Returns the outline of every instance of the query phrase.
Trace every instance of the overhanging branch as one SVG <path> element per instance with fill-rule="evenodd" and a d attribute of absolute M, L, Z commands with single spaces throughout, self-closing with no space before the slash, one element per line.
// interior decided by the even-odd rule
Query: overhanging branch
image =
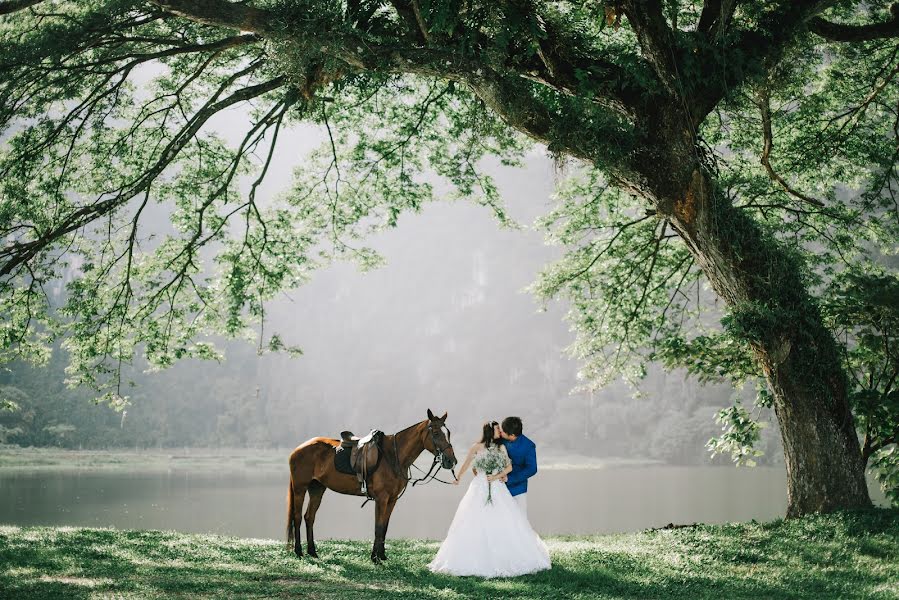
<path fill-rule="evenodd" d="M 828 40 L 838 42 L 854 42 L 888 38 L 899 38 L 899 3 L 893 3 L 890 8 L 891 18 L 885 22 L 862 25 L 851 25 L 834 23 L 819 17 L 812 18 L 809 23 L 809 29 L 814 33 Z"/>
<path fill-rule="evenodd" d="M 825 207 L 824 203 L 817 199 L 809 196 L 792 188 L 787 181 L 776 172 L 773 168 L 770 161 L 770 157 L 773 146 L 773 135 L 770 110 L 770 100 L 767 88 L 762 87 L 758 94 L 758 99 L 762 122 L 763 136 L 763 149 L 760 161 L 764 167 L 770 179 L 778 184 L 790 195 L 812 205 L 820 207 Z"/>
<path fill-rule="evenodd" d="M 766 65 L 776 64 L 796 37 L 807 30 L 807 23 L 828 5 L 827 0 L 781 0 L 768 2 L 765 11 L 751 27 L 733 31 L 726 47 L 722 48 L 717 45 L 711 45 L 699 51 L 705 55 L 698 58 L 702 64 L 719 64 L 721 69 L 717 76 L 693 81 L 698 85 L 694 95 L 694 119 L 697 123 L 702 121 L 727 94 L 750 80 L 760 77 L 766 72 Z M 709 26 L 710 15 L 703 26 Z"/>
<path fill-rule="evenodd" d="M 665 88 L 673 96 L 677 96 L 677 82 L 678 76 L 675 57 L 676 47 L 672 32 L 664 16 L 661 0 L 631 0 L 623 4 L 624 11 L 636 35 L 644 55 Z"/>
<path fill-rule="evenodd" d="M 23 10 L 40 3 L 44 0 L 8 0 L 4 2 L 0 2 L 0 15 L 11 14 Z"/>
<path fill-rule="evenodd" d="M 48 229 L 35 239 L 26 242 L 14 241 L 0 249 L 0 277 L 8 276 L 23 264 L 27 266 L 28 262 L 59 239 L 114 211 L 139 194 L 145 192 L 156 179 L 177 157 L 186 144 L 191 141 L 207 121 L 216 114 L 236 104 L 256 98 L 281 87 L 286 83 L 286 77 L 280 76 L 265 82 L 240 89 L 223 99 L 218 99 L 219 93 L 213 96 L 172 139 L 162 151 L 157 161 L 144 172 L 142 176 L 128 187 L 109 197 L 74 211 L 61 220 L 58 224 Z M 223 91 L 225 86 L 221 86 L 219 94 Z"/>
<path fill-rule="evenodd" d="M 703 7 L 699 21 L 697 25 L 697 31 L 705 34 L 711 39 L 717 39 L 721 34 L 729 23 L 737 4 L 737 0 L 704 0 Z"/>
<path fill-rule="evenodd" d="M 167 12 L 200 23 L 256 33 L 262 35 L 275 33 L 275 18 L 270 12 L 240 3 L 234 3 L 223 0 L 150 0 L 155 4 Z"/>
<path fill-rule="evenodd" d="M 552 47 L 551 68 L 536 55 L 531 63 L 512 65 L 513 70 L 522 78 L 533 80 L 568 95 L 580 96 L 585 77 L 594 94 L 593 101 L 627 118 L 634 118 L 636 105 L 645 100 L 646 92 L 621 67 L 599 57 L 576 58 L 565 50 L 565 44 L 553 39 L 552 27 L 547 23 L 547 47 Z M 400 41 L 376 44 L 370 39 L 336 31 L 321 43 L 323 53 L 343 61 L 351 66 L 368 70 L 384 69 L 418 73 L 454 78 L 460 56 L 450 49 L 422 48 L 417 44 L 411 46 Z M 319 35 L 325 32 L 284 31 L 276 26 L 277 20 L 274 14 L 265 10 L 221 0 L 150 0 L 171 14 L 201 23 L 252 32 L 268 38 Z M 391 3 L 406 23 L 408 30 L 426 41 L 432 38 L 415 2 L 392 0 Z M 473 63 L 471 74 L 480 70 L 482 65 Z M 440 60 L 425 65 L 432 57 Z M 408 61 L 408 69 L 400 65 Z M 402 57 L 402 62 L 397 63 L 396 57 Z M 544 55 L 549 50 L 542 48 Z"/>

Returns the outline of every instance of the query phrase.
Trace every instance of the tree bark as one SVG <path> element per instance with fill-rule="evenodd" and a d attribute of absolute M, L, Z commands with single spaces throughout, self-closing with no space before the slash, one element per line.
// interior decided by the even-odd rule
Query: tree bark
<path fill-rule="evenodd" d="M 686 243 L 717 295 L 723 299 L 729 310 L 726 326 L 748 341 L 771 390 L 782 436 L 788 481 L 788 517 L 871 505 L 864 474 L 865 467 L 847 396 L 847 384 L 833 336 L 823 324 L 816 301 L 807 292 L 801 274 L 799 258 L 766 233 L 719 189 L 698 160 L 689 130 L 659 123 L 662 139 L 654 140 L 652 156 L 644 155 L 640 177 L 630 185 L 648 197 Z"/>
<path fill-rule="evenodd" d="M 752 220 L 729 203 L 713 197 L 714 189 L 706 177 L 699 175 L 691 181 L 677 220 L 677 230 L 683 231 L 694 254 L 708 276 L 712 286 L 734 313 L 735 325 L 748 339 L 773 395 L 783 443 L 788 483 L 788 516 L 871 505 L 864 475 L 865 467 L 847 396 L 847 385 L 833 337 L 823 325 L 817 305 L 809 295 L 799 275 L 799 265 L 775 240 L 767 239 Z M 703 226 L 690 228 L 684 217 L 703 221 Z"/>

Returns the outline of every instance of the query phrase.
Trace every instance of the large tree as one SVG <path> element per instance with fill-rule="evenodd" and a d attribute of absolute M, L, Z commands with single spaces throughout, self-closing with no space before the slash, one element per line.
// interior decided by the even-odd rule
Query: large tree
<path fill-rule="evenodd" d="M 838 346 L 822 321 L 814 292 L 817 271 L 806 263 L 810 244 L 791 244 L 780 231 L 813 245 L 836 227 L 851 238 L 855 229 L 872 229 L 895 208 L 897 38 L 899 17 L 882 2 L 783 0 L 565 2 L 440 0 L 256 1 L 7 0 L 0 3 L 0 126 L 6 135 L 0 161 L 0 298 L 6 354 L 40 356 L 53 336 L 66 334 L 73 382 L 111 388 L 110 399 L 121 398 L 120 368 L 142 344 L 151 363 L 164 366 L 181 357 L 214 355 L 202 333 L 240 334 L 263 316 L 266 299 L 301 282 L 315 263 L 341 253 L 375 260 L 354 241 L 436 195 L 424 172 L 444 177 L 458 195 L 474 197 L 505 218 L 495 187 L 477 163 L 491 153 L 513 161 L 527 139 L 540 141 L 556 156 L 573 158 L 587 177 L 556 215 L 564 237 L 588 240 L 563 272 L 548 276 L 543 292 L 571 291 L 585 332 L 597 331 L 594 353 L 604 357 L 605 331 L 617 331 L 625 350 L 656 332 L 671 342 L 681 284 L 702 277 L 725 306 L 728 338 L 744 345 L 768 384 L 785 448 L 790 516 L 870 504 Z M 306 120 L 321 124 L 329 139 L 281 202 L 257 202 L 257 191 L 277 148 L 291 147 L 285 124 Z M 245 137 L 232 146 L 209 132 L 216 119 L 243 104 L 250 105 Z M 159 203 L 171 211 L 172 232 L 144 232 L 140 217 Z M 594 269 L 622 241 L 635 251 L 604 279 Z M 44 291 L 62 272 L 70 279 L 61 311 Z M 838 201 L 838 180 L 859 191 Z M 278 350 L 284 342 L 260 334 L 260 344 Z M 618 320 L 604 329 L 605 306 Z"/>

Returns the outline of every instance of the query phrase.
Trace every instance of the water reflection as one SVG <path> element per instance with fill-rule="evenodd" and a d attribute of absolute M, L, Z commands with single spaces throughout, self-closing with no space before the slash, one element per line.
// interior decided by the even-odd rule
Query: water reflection
<path fill-rule="evenodd" d="M 116 472 L 0 472 L 0 523 L 22 525 L 60 525 L 173 530 L 200 533 L 216 533 L 259 538 L 283 538 L 285 529 L 287 474 L 275 472 L 210 473 L 206 471 L 178 470 L 154 473 Z M 727 467 L 659 467 L 555 470 L 543 469 L 532 481 L 529 493 L 529 517 L 539 534 L 586 534 L 633 531 L 676 523 L 770 520 L 784 515 L 786 503 L 785 472 L 777 468 L 736 469 Z M 434 483 L 409 489 L 398 505 L 390 525 L 389 537 L 442 538 L 468 482 L 458 487 Z M 327 492 L 316 520 L 317 538 L 370 539 L 373 533 L 373 502 L 360 510 L 361 499 Z M 884 496 L 872 485 L 872 497 L 882 505 Z"/>

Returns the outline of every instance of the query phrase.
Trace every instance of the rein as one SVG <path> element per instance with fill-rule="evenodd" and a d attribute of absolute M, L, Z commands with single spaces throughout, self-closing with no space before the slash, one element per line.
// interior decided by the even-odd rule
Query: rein
<path fill-rule="evenodd" d="M 446 429 L 447 446 L 441 449 L 437 443 L 436 435 L 430 422 L 428 427 L 434 447 L 437 451 L 434 456 L 431 466 L 426 474 L 412 483 L 413 487 L 419 483 L 426 484 L 435 480 L 441 483 L 450 485 L 452 482 L 447 482 L 437 478 L 441 468 L 445 450 L 452 447 L 451 440 L 451 432 L 445 424 L 441 426 Z M 434 471 L 434 467 L 439 465 L 437 463 L 441 463 L 432 477 L 430 472 Z M 421 472 L 425 472 L 412 462 L 412 466 Z M 449 469 L 456 479 L 454 468 Z"/>
<path fill-rule="evenodd" d="M 439 468 L 431 477 L 431 472 L 437 464 L 439 459 L 435 457 L 430 468 L 426 474 L 413 482 L 413 487 L 418 483 L 424 482 L 423 485 L 432 481 L 436 481 L 444 484 L 451 485 L 453 482 L 448 482 L 438 478 L 437 476 L 440 470 Z M 413 464 L 414 467 L 424 474 L 424 470 Z M 455 479 L 454 467 L 451 471 Z M 431 479 L 428 479 L 429 475 Z"/>
<path fill-rule="evenodd" d="M 434 468 L 443 460 L 444 451 L 448 448 L 452 446 L 450 442 L 451 434 L 450 430 L 445 425 L 447 433 L 447 441 L 449 445 L 441 450 L 436 442 L 436 436 L 429 423 L 428 427 L 434 446 L 437 451 L 434 456 L 431 466 L 424 476 L 413 481 L 412 485 L 413 487 L 419 483 L 425 484 L 435 480 L 444 484 L 451 485 L 453 482 L 447 482 L 437 477 L 442 466 L 434 472 Z M 413 462 L 410 467 L 406 469 L 406 473 L 403 472 L 398 450 L 397 441 L 397 436 L 418 424 L 414 424 L 394 434 L 393 438 L 394 454 L 396 460 L 395 471 L 404 481 L 406 485 L 403 490 L 397 498 L 397 500 L 403 496 L 407 488 L 408 483 L 412 478 L 411 471 L 411 467 L 415 467 L 419 471 L 423 473 L 425 472 Z M 450 469 L 455 479 L 454 468 Z"/>

